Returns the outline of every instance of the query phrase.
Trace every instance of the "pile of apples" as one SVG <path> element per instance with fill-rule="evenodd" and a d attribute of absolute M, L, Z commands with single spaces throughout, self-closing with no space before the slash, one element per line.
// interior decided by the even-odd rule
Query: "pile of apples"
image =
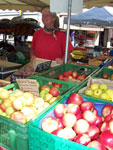
<path fill-rule="evenodd" d="M 72 93 L 69 97 L 66 104 L 61 103 L 56 105 L 51 116 L 44 117 L 41 124 L 42 130 L 68 140 L 90 147 L 95 148 L 99 150 L 113 150 L 113 105 L 109 104 L 106 104 L 102 106 L 101 112 L 102 116 L 98 115 L 98 111 L 93 103 L 89 101 L 83 101 L 83 99 L 80 95 L 76 93 Z"/>
<path fill-rule="evenodd" d="M 112 73 L 109 77 L 108 73 L 103 73 L 102 76 L 103 79 L 106 79 L 113 80 L 113 75 Z"/>
<path fill-rule="evenodd" d="M 104 83 L 100 84 L 100 85 L 97 83 L 93 83 L 89 86 L 91 87 L 86 88 L 86 90 L 84 92 L 85 95 L 98 98 L 110 101 L 113 101 L 113 89 L 108 88 L 108 85 Z"/>
<path fill-rule="evenodd" d="M 35 96 L 30 92 L 23 92 L 22 90 L 18 89 L 17 89 L 13 92 L 7 90 L 3 88 L 0 88 L 0 115 L 4 116 L 13 120 L 24 124 L 26 123 L 37 116 L 38 114 L 48 107 L 52 103 L 57 99 L 58 99 L 59 91 L 58 89 L 53 87 L 54 88 L 49 88 L 49 86 L 43 85 L 40 89 L 39 96 Z"/>
<path fill-rule="evenodd" d="M 54 87 L 51 87 L 51 89 L 48 85 L 44 85 L 40 87 L 40 91 L 39 95 L 44 101 L 49 103 L 50 104 L 51 104 L 55 101 L 60 97 L 60 93 L 58 88 Z"/>
<path fill-rule="evenodd" d="M 63 74 L 59 74 L 57 78 L 60 80 L 69 81 L 67 80 L 74 79 L 80 82 L 81 81 L 82 81 L 88 76 L 84 73 L 80 75 L 79 75 L 77 71 L 72 71 L 71 70 L 63 72 Z"/>

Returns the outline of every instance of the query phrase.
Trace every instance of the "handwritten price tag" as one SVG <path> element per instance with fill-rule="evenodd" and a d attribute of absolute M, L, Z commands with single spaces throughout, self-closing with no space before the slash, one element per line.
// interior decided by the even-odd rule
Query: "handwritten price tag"
<path fill-rule="evenodd" d="M 34 79 L 16 79 L 16 80 L 18 84 L 20 89 L 25 92 L 31 92 L 33 95 L 38 96 L 39 96 L 39 91 L 37 81 Z"/>

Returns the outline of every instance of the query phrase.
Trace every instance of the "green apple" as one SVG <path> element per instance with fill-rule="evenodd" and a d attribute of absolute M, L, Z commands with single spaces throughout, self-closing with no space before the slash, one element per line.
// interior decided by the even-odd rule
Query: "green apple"
<path fill-rule="evenodd" d="M 105 92 L 108 88 L 107 84 L 103 83 L 101 84 L 100 84 L 99 88 L 103 91 L 101 92 Z"/>
<path fill-rule="evenodd" d="M 92 83 L 90 86 L 91 89 L 94 90 L 99 89 L 99 84 L 95 83 Z"/>
<path fill-rule="evenodd" d="M 87 88 L 84 93 L 85 95 L 89 96 L 93 96 L 93 90 L 91 88 Z"/>
<path fill-rule="evenodd" d="M 44 99 L 45 99 L 46 94 L 50 92 L 47 90 L 41 90 L 39 96 Z"/>
<path fill-rule="evenodd" d="M 6 108 L 6 115 L 9 116 L 15 111 L 13 107 L 11 106 L 10 106 Z"/>
<path fill-rule="evenodd" d="M 102 93 L 100 96 L 101 99 L 107 100 L 108 98 L 108 94 L 106 93 Z"/>
<path fill-rule="evenodd" d="M 93 95 L 94 97 L 99 98 L 102 93 L 102 90 L 100 89 L 95 89 Z"/>

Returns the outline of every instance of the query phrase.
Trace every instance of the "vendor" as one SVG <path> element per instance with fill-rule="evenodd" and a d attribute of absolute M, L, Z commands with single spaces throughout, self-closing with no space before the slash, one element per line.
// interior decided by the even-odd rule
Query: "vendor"
<path fill-rule="evenodd" d="M 45 59 L 57 61 L 55 62 L 61 64 L 64 62 L 65 52 L 66 40 L 66 36 L 65 32 L 59 30 L 59 21 L 57 16 L 56 13 L 52 13 L 48 8 L 45 8 L 42 12 L 42 21 L 45 27 L 38 30 L 34 33 L 32 42 L 31 47 L 31 61 L 33 61 L 33 59 L 37 57 L 40 58 Z M 70 57 L 70 52 L 75 48 L 72 45 L 70 40 L 69 39 L 68 58 Z"/>

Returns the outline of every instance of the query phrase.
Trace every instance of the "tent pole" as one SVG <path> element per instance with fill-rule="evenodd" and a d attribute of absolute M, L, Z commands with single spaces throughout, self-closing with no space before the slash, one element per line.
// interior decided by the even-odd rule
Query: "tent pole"
<path fill-rule="evenodd" d="M 67 63 L 68 55 L 68 50 L 69 40 L 70 26 L 70 20 L 71 12 L 72 0 L 68 0 L 68 18 L 67 31 L 66 38 L 66 42 L 65 55 L 65 63 Z"/>

